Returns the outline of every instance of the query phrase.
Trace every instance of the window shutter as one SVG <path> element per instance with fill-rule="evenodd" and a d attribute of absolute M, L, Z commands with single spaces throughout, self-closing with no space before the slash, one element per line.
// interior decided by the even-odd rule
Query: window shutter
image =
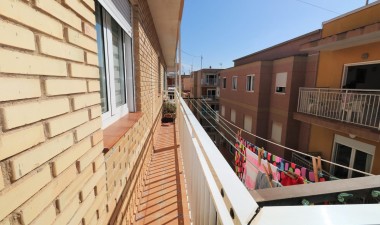
<path fill-rule="evenodd" d="M 282 129 L 282 124 L 278 122 L 272 122 L 272 132 L 271 139 L 274 141 L 278 143 L 281 143 Z"/>
<path fill-rule="evenodd" d="M 277 73 L 276 76 L 276 87 L 286 87 L 287 79 L 287 73 L 285 72 L 281 73 Z"/>
<path fill-rule="evenodd" d="M 245 115 L 244 118 L 244 130 L 249 131 L 247 132 L 252 132 L 252 117 L 247 115 Z"/>

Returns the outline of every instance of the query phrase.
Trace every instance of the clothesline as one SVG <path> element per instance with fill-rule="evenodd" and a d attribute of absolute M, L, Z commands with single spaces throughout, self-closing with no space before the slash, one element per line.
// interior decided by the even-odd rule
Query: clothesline
<path fill-rule="evenodd" d="M 190 103 L 210 125 L 226 140 L 236 151 L 240 156 L 246 157 L 244 153 L 241 152 L 241 149 L 236 147 L 235 144 L 232 144 L 219 130 L 205 117 L 198 108 L 191 100 Z M 248 164 L 253 166 L 257 171 L 264 172 L 264 171 L 254 164 L 248 160 L 249 161 L 245 161 L 245 163 L 249 163 Z M 281 172 L 286 173 L 287 171 L 281 169 L 273 165 L 272 166 L 276 167 L 276 171 L 277 171 L 277 170 Z M 276 177 L 279 181 L 281 178 L 281 174 L 278 174 L 277 176 L 277 172 L 276 173 Z M 242 176 L 240 177 L 243 183 L 246 183 L 242 180 L 243 176 Z M 267 160 L 263 158 L 263 161 L 267 161 Z M 307 183 L 311 183 L 309 182 L 307 181 Z M 254 152 L 251 153 L 255 154 Z M 276 182 L 278 182 L 277 180 Z"/>
<path fill-rule="evenodd" d="M 208 104 L 203 98 L 201 102 L 202 103 L 208 108 L 209 108 L 212 113 L 217 116 L 230 125 L 236 128 L 238 129 L 236 130 L 241 130 L 246 133 L 261 140 L 265 141 L 272 144 L 283 148 L 290 151 L 309 157 L 313 157 L 312 155 L 293 149 L 274 142 L 261 137 L 256 135 L 241 128 L 232 123 L 227 120 L 222 116 L 219 116 Z M 337 166 L 353 171 L 367 175 L 373 175 L 373 174 L 362 171 L 349 167 L 324 159 L 321 159 L 321 161 Z M 212 117 L 210 118 L 214 119 L 216 122 L 216 119 Z M 209 112 L 207 111 L 206 111 L 207 113 Z"/>

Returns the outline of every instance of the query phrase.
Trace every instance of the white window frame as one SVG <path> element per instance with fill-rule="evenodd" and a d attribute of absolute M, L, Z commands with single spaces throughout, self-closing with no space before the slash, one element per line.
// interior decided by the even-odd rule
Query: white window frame
<path fill-rule="evenodd" d="M 238 82 L 237 83 L 238 79 L 238 76 L 233 76 L 232 79 L 232 90 L 237 90 L 237 86 Z"/>
<path fill-rule="evenodd" d="M 133 40 L 130 26 L 125 20 L 121 20 L 119 15 L 114 15 L 112 10 L 111 12 L 106 9 L 111 7 L 112 3 L 108 3 L 104 5 L 101 3 L 103 14 L 102 12 L 104 50 L 105 70 L 106 78 L 108 111 L 102 114 L 102 127 L 103 129 L 107 127 L 129 113 L 135 111 L 135 93 L 133 69 Z M 112 18 L 116 21 L 121 28 L 121 32 L 123 60 L 122 65 L 124 74 L 125 88 L 125 95 L 126 103 L 116 107 L 116 96 L 115 91 L 116 87 L 113 61 L 112 26 Z M 130 42 L 126 42 L 129 37 Z M 124 23 L 124 27 L 121 23 Z M 128 26 L 125 25 L 126 22 Z"/>
<path fill-rule="evenodd" d="M 334 139 L 332 155 L 332 158 L 331 156 L 333 162 L 336 162 L 336 153 L 337 149 L 336 148 L 337 144 L 339 144 L 344 145 L 351 148 L 352 149 L 349 167 L 353 169 L 356 152 L 357 150 L 361 151 L 367 154 L 372 156 L 372 158 L 371 163 L 369 167 L 369 171 L 363 171 L 366 172 L 371 173 L 375 156 L 376 146 L 372 145 L 362 142 L 346 137 L 336 134 L 335 133 Z M 348 177 L 346 178 L 351 178 L 352 176 L 352 170 L 348 170 Z M 333 165 L 330 170 L 331 174 L 333 174 L 335 169 Z"/>
<path fill-rule="evenodd" d="M 360 62 L 352 63 L 348 63 L 343 65 L 343 71 L 341 85 L 341 89 L 346 84 L 347 76 L 348 71 L 349 67 L 354 66 L 370 65 L 373 64 L 380 64 L 380 60 L 376 60 L 374 61 Z"/>
<path fill-rule="evenodd" d="M 254 83 L 255 75 L 253 74 L 249 75 L 247 75 L 246 78 L 246 91 L 249 92 L 254 92 Z"/>
<path fill-rule="evenodd" d="M 225 77 L 223 77 L 222 82 L 222 88 L 225 89 L 227 85 L 226 86 L 227 82 L 227 78 Z"/>
<path fill-rule="evenodd" d="M 212 95 L 209 95 L 209 90 L 210 92 L 214 91 L 215 95 L 214 93 L 214 99 L 217 95 L 217 90 L 214 88 L 210 88 L 212 89 L 207 89 L 206 96 L 207 94 L 207 98 Z"/>
<path fill-rule="evenodd" d="M 287 72 L 279 72 L 281 73 L 276 73 L 275 86 L 275 90 L 274 90 L 276 94 L 283 94 L 283 96 L 286 92 L 286 90 L 288 74 Z M 278 88 L 284 88 L 284 91 L 277 91 Z M 285 77 L 285 78 L 282 77 L 286 76 Z"/>
<path fill-rule="evenodd" d="M 236 110 L 231 108 L 230 112 L 231 122 L 236 123 Z"/>

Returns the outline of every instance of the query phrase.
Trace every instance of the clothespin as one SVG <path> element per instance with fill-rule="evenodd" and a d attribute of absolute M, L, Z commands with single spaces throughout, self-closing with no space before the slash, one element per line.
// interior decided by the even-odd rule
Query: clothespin
<path fill-rule="evenodd" d="M 292 172 L 288 171 L 284 171 L 285 175 L 289 176 L 290 178 L 295 179 L 299 176 L 297 175 Z"/>
<path fill-rule="evenodd" d="M 269 162 L 268 163 L 268 168 L 264 165 L 263 165 L 266 175 L 266 176 L 268 180 L 268 182 L 271 188 L 273 188 L 272 182 L 273 176 L 272 171 L 270 167 Z"/>
<path fill-rule="evenodd" d="M 316 157 L 312 157 L 313 168 L 315 180 L 315 182 L 319 182 L 320 175 L 322 172 L 321 162 L 321 158 L 319 155 L 316 159 Z"/>
<path fill-rule="evenodd" d="M 261 164 L 261 160 L 263 156 L 264 150 L 263 148 L 258 148 L 258 163 L 260 167 Z"/>

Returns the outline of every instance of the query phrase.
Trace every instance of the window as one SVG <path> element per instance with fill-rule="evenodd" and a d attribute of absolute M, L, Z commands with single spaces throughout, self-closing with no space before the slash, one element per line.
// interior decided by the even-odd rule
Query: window
<path fill-rule="evenodd" d="M 334 142 L 334 146 L 333 153 L 332 157 L 334 162 L 349 167 L 362 171 L 367 172 L 371 171 L 376 147 L 350 138 L 341 136 L 339 135 L 335 135 Z M 330 171 L 332 175 L 342 179 L 358 177 L 364 176 L 364 174 L 356 172 L 337 166 L 332 166 Z"/>
<path fill-rule="evenodd" d="M 275 92 L 278 93 L 285 93 L 286 86 L 287 80 L 287 73 L 285 72 L 281 73 L 277 73 L 276 75 Z"/>
<path fill-rule="evenodd" d="M 233 109 L 231 109 L 231 122 L 235 123 L 236 121 L 236 111 Z"/>
<path fill-rule="evenodd" d="M 254 75 L 248 75 L 246 79 L 246 91 L 251 92 L 255 91 L 254 90 Z"/>
<path fill-rule="evenodd" d="M 221 114 L 224 118 L 225 114 L 225 107 L 223 104 L 221 107 Z"/>
<path fill-rule="evenodd" d="M 131 30 L 122 28 L 116 20 L 98 3 L 96 3 L 96 25 L 98 52 L 99 70 L 100 76 L 102 117 L 103 121 L 103 127 L 106 127 L 130 111 L 134 111 L 134 82 L 132 66 L 132 45 Z M 128 22 L 124 21 L 124 26 L 129 25 Z"/>
<path fill-rule="evenodd" d="M 281 143 L 282 129 L 282 124 L 278 122 L 274 122 L 273 120 L 272 124 L 272 128 L 271 139 L 272 140 L 277 143 Z"/>
<path fill-rule="evenodd" d="M 226 77 L 224 77 L 223 80 L 222 84 L 224 89 L 225 87 L 226 89 Z"/>
<path fill-rule="evenodd" d="M 207 99 L 215 99 L 216 91 L 216 89 L 207 89 Z"/>
<path fill-rule="evenodd" d="M 248 115 L 244 115 L 244 130 L 249 131 L 247 132 L 251 132 L 252 130 L 252 117 Z"/>
<path fill-rule="evenodd" d="M 237 90 L 237 76 L 233 76 L 235 77 L 232 77 L 232 90 Z"/>

